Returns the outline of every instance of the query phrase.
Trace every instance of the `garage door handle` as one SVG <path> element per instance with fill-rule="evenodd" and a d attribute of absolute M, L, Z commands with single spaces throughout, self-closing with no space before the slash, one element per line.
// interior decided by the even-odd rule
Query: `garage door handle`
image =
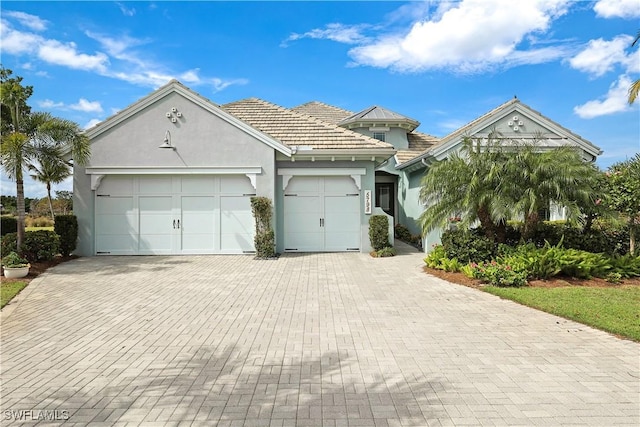
<path fill-rule="evenodd" d="M 324 219 L 322 218 L 320 218 L 320 227 L 324 227 Z"/>
<path fill-rule="evenodd" d="M 173 223 L 173 229 L 177 228 L 176 227 L 176 221 L 174 218 Z"/>
<path fill-rule="evenodd" d="M 180 221 L 178 218 L 177 223 L 177 228 L 180 229 Z"/>

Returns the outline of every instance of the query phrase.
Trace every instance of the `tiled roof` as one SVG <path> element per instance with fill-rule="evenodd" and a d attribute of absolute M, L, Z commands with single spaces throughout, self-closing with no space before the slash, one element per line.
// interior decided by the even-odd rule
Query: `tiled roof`
<path fill-rule="evenodd" d="M 290 109 L 293 111 L 318 118 L 329 123 L 336 124 L 348 117 L 354 114 L 353 112 L 316 101 L 312 101 Z"/>
<path fill-rule="evenodd" d="M 413 119 L 407 117 L 382 107 L 377 106 L 373 106 L 352 115 L 343 120 L 338 124 L 345 124 L 362 121 L 379 121 L 408 122 L 417 127 L 419 123 Z"/>
<path fill-rule="evenodd" d="M 255 128 L 269 135 L 290 147 L 297 146 L 305 146 L 317 149 L 393 149 L 392 145 L 355 132 L 350 131 L 319 119 L 255 98 L 250 98 L 222 105 L 222 109 Z"/>
<path fill-rule="evenodd" d="M 293 108 L 292 110 L 312 116 L 329 123 L 336 124 L 356 115 L 356 113 L 323 103 L 316 101 L 312 101 Z M 398 150 L 396 156 L 398 163 L 403 163 L 421 154 L 429 148 L 439 143 L 439 138 L 433 136 L 415 131 L 407 133 L 408 147 L 406 150 Z M 364 111 L 372 110 L 370 109 Z"/>

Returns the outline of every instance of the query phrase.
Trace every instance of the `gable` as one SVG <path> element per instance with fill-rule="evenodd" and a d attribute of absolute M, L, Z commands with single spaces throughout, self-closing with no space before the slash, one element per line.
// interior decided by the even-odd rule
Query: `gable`
<path fill-rule="evenodd" d="M 581 149 L 585 160 L 593 161 L 601 152 L 600 148 L 576 134 L 514 98 L 458 129 L 441 139 L 439 143 L 430 148 L 422 154 L 399 165 L 400 170 L 407 167 L 414 168 L 421 167 L 420 163 L 444 159 L 452 152 L 458 150 L 465 138 L 484 139 L 491 137 L 505 140 L 506 145 L 508 141 L 527 142 L 535 142 L 544 148 L 555 148 L 567 145 L 571 145 Z"/>
<path fill-rule="evenodd" d="M 291 155 L 291 150 L 279 141 L 255 129 L 224 111 L 215 104 L 174 80 L 111 117 L 86 131 L 86 135 L 90 138 L 92 145 L 91 165 L 112 166 L 156 166 L 168 162 L 174 164 L 178 160 L 180 166 L 194 166 L 218 164 L 232 156 L 239 157 L 239 153 L 271 153 L 275 150 L 287 156 Z M 168 156 L 172 150 L 157 149 L 168 136 L 179 155 Z"/>

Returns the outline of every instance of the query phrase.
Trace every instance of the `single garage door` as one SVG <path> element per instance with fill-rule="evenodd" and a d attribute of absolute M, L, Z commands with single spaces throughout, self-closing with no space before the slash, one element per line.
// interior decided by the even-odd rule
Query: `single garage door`
<path fill-rule="evenodd" d="M 111 176 L 105 177 L 96 193 L 95 207 L 96 253 L 106 255 L 189 254 L 242 253 L 254 251 L 253 238 L 254 223 L 251 211 L 250 198 L 255 191 L 245 175 L 234 176 Z"/>
<path fill-rule="evenodd" d="M 295 176 L 289 181 L 284 196 L 284 245 L 286 251 L 312 252 L 333 251 L 360 251 L 360 224 L 361 216 L 359 191 L 351 177 L 343 176 L 318 177 L 312 176 Z"/>

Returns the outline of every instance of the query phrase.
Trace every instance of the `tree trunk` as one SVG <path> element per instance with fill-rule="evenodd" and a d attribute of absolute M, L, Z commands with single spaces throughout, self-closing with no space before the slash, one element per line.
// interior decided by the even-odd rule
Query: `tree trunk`
<path fill-rule="evenodd" d="M 530 239 L 534 236 L 537 226 L 539 222 L 539 217 L 537 212 L 534 212 L 525 214 L 523 229 L 522 238 L 526 241 Z"/>
<path fill-rule="evenodd" d="M 636 251 L 635 250 L 635 240 L 636 242 L 635 235 L 635 225 L 633 221 L 633 219 L 630 225 L 629 231 L 630 241 L 629 239 L 630 247 L 630 253 L 631 255 L 635 255 Z"/>
<path fill-rule="evenodd" d="M 496 225 L 495 230 L 495 234 L 496 242 L 499 243 L 506 243 L 506 232 L 507 234 L 506 225 L 506 220 L 502 220 Z"/>
<path fill-rule="evenodd" d="M 25 231 L 25 207 L 24 190 L 24 186 L 21 172 L 19 172 L 16 180 L 17 206 L 17 211 L 18 215 L 17 222 L 17 252 L 20 252 L 20 248 L 22 247 L 24 241 Z"/>
<path fill-rule="evenodd" d="M 48 199 L 50 210 L 52 220 L 56 221 L 55 220 L 54 210 L 53 208 L 51 194 L 51 185 L 48 181 L 46 187 L 47 189 Z"/>
<path fill-rule="evenodd" d="M 478 208 L 477 215 L 486 236 L 491 239 L 495 241 L 496 239 L 496 232 L 495 225 L 493 222 L 489 212 L 486 207 L 482 206 Z"/>

